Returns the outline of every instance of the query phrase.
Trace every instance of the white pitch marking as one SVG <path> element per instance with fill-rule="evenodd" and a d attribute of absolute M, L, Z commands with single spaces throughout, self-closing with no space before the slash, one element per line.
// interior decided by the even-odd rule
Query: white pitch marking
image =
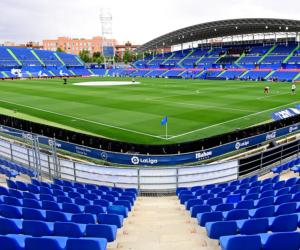
<path fill-rule="evenodd" d="M 229 110 L 241 111 L 245 112 L 249 112 L 254 113 L 255 111 L 244 110 L 238 109 L 226 108 L 215 106 L 197 105 L 199 104 L 182 103 L 175 102 L 171 102 L 159 100 L 153 100 L 155 101 L 168 103 L 177 104 L 184 105 L 195 106 L 204 107 L 215 108 Z"/>
<path fill-rule="evenodd" d="M 252 116 L 262 113 L 266 112 L 283 107 L 289 105 L 296 104 L 294 103 L 299 103 L 299 101 L 295 102 L 287 104 L 274 108 L 267 110 L 266 110 L 252 114 L 238 118 L 233 119 L 228 121 L 213 125 L 207 127 L 192 131 L 182 134 L 175 136 L 172 137 L 167 139 L 168 140 L 175 138 L 180 137 L 184 135 L 190 134 L 196 132 L 207 129 L 209 128 L 218 126 L 224 124 L 241 119 L 242 119 Z"/>
<path fill-rule="evenodd" d="M 285 93 L 273 95 L 271 96 L 267 96 L 259 98 L 256 99 L 261 99 L 271 97 L 275 97 L 276 96 L 286 94 L 291 92 L 285 92 Z"/>
<path fill-rule="evenodd" d="M 159 136 L 157 136 L 140 132 L 127 129 L 118 127 L 116 126 L 106 124 L 93 121 L 80 118 L 63 114 L 50 111 L 41 109 L 28 106 L 11 102 L 2 100 L 0 100 L 0 102 L 2 102 L 16 105 L 41 111 L 58 115 L 71 118 L 74 119 L 85 121 L 90 123 L 97 124 L 108 127 L 116 128 L 117 129 L 131 132 L 144 135 L 161 139 L 165 139 L 163 140 L 167 139 Z"/>

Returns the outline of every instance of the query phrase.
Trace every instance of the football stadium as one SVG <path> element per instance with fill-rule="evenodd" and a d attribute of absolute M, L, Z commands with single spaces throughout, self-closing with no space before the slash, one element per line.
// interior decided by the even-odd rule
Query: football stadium
<path fill-rule="evenodd" d="M 59 29 L 67 30 L 67 24 L 56 25 L 54 34 L 46 29 L 36 37 L 57 35 L 59 40 L 43 40 L 42 44 L 31 42 L 21 46 L 8 41 L 12 36 L 3 29 L 0 38 L 0 250 L 116 250 L 120 249 L 143 250 L 300 250 L 300 101 L 297 87 L 300 82 L 300 20 L 293 19 L 287 11 L 286 17 L 236 18 L 227 13 L 227 18 L 203 21 L 189 26 L 163 29 L 153 34 L 144 27 L 151 27 L 151 21 L 145 17 L 120 17 L 127 21 L 126 34 L 134 37 L 137 27 L 143 27 L 137 35 L 145 40 L 139 45 L 129 42 L 120 45 L 112 34 L 112 27 L 121 33 L 126 23 L 111 22 L 114 11 L 122 6 L 110 8 L 99 7 L 102 35 L 97 38 L 95 30 L 93 39 L 60 37 Z M 179 13 L 187 18 L 194 13 L 187 10 Z M 16 33 L 15 39 L 22 40 L 25 33 Z M 30 16 L 28 9 L 18 18 Z M 81 0 L 76 9 L 85 8 Z M 6 22 L 7 26 L 13 31 L 13 23 Z M 52 16 L 56 16 L 54 7 L 50 10 Z M 40 15 L 37 20 L 41 21 L 47 18 Z M 183 4 L 173 3 L 179 9 Z M 174 24 L 169 27 L 178 25 L 173 15 Z M 79 22 L 90 22 L 83 18 Z M 133 30 L 128 29 L 130 21 Z"/>

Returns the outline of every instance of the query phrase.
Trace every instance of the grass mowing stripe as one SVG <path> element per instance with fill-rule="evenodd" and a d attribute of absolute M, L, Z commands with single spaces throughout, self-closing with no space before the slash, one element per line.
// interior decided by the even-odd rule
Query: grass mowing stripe
<path fill-rule="evenodd" d="M 76 117 L 63 114 L 54 112 L 41 109 L 28 106 L 11 102 L 2 100 L 0 100 L 0 102 L 3 102 L 20 106 L 36 110 L 40 111 L 54 114 L 62 116 L 79 120 L 91 123 L 97 124 L 108 127 L 115 128 L 121 130 L 127 131 L 130 132 L 144 135 L 157 138 L 164 139 L 166 139 L 160 136 L 157 136 L 140 132 L 127 129 L 118 127 L 116 126 L 105 124 L 97 122 L 84 119 Z"/>
<path fill-rule="evenodd" d="M 267 110 L 266 110 L 245 116 L 238 118 L 227 121 L 217 124 L 212 125 L 207 127 L 192 131 L 185 133 L 180 135 L 174 136 L 168 139 L 167 140 L 179 137 L 185 135 L 189 134 L 203 130 L 214 127 L 224 124 L 241 119 L 259 114 L 266 112 L 283 107 L 289 105 L 296 104 L 294 103 L 299 103 L 299 101 L 298 101 L 296 102 L 295 102 L 287 104 L 277 107 Z"/>

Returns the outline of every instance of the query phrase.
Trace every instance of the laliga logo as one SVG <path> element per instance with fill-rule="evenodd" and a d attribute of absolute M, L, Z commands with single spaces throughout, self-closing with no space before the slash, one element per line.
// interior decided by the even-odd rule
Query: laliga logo
<path fill-rule="evenodd" d="M 135 165 L 139 163 L 139 158 L 135 156 L 131 158 L 131 162 Z"/>
<path fill-rule="evenodd" d="M 32 140 L 32 138 L 31 134 L 28 134 L 22 133 L 22 137 L 23 139 Z"/>
<path fill-rule="evenodd" d="M 299 128 L 297 127 L 299 126 L 294 126 L 296 127 L 290 127 L 289 129 L 290 134 L 291 133 Z"/>
<path fill-rule="evenodd" d="M 49 146 L 53 146 L 54 143 L 52 139 L 49 139 L 48 142 Z M 56 147 L 61 147 L 61 144 L 56 142 Z"/>
<path fill-rule="evenodd" d="M 236 143 L 235 148 L 238 149 L 243 146 L 245 146 L 249 145 L 249 141 L 246 141 L 242 143 L 238 142 Z"/>
<path fill-rule="evenodd" d="M 276 136 L 276 132 L 272 132 L 271 134 L 267 134 L 266 136 L 266 140 L 274 139 Z"/>
<path fill-rule="evenodd" d="M 240 144 L 238 141 L 235 146 L 236 149 L 239 149 L 241 145 Z"/>
<path fill-rule="evenodd" d="M 9 130 L 5 129 L 1 126 L 0 128 L 0 132 L 9 132 Z"/>

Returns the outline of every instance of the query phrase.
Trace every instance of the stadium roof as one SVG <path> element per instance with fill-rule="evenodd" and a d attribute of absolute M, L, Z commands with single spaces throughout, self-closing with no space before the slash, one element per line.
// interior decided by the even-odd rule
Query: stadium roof
<path fill-rule="evenodd" d="M 224 37 L 229 37 L 233 36 L 250 34 L 269 33 L 285 33 L 300 32 L 300 21 L 296 20 L 280 19 L 252 18 L 248 19 L 234 19 L 209 22 L 191 26 L 174 31 L 166 34 L 150 41 L 142 45 L 136 49 L 131 52 L 134 53 L 139 53 L 164 47 L 202 40 L 209 39 Z"/>

